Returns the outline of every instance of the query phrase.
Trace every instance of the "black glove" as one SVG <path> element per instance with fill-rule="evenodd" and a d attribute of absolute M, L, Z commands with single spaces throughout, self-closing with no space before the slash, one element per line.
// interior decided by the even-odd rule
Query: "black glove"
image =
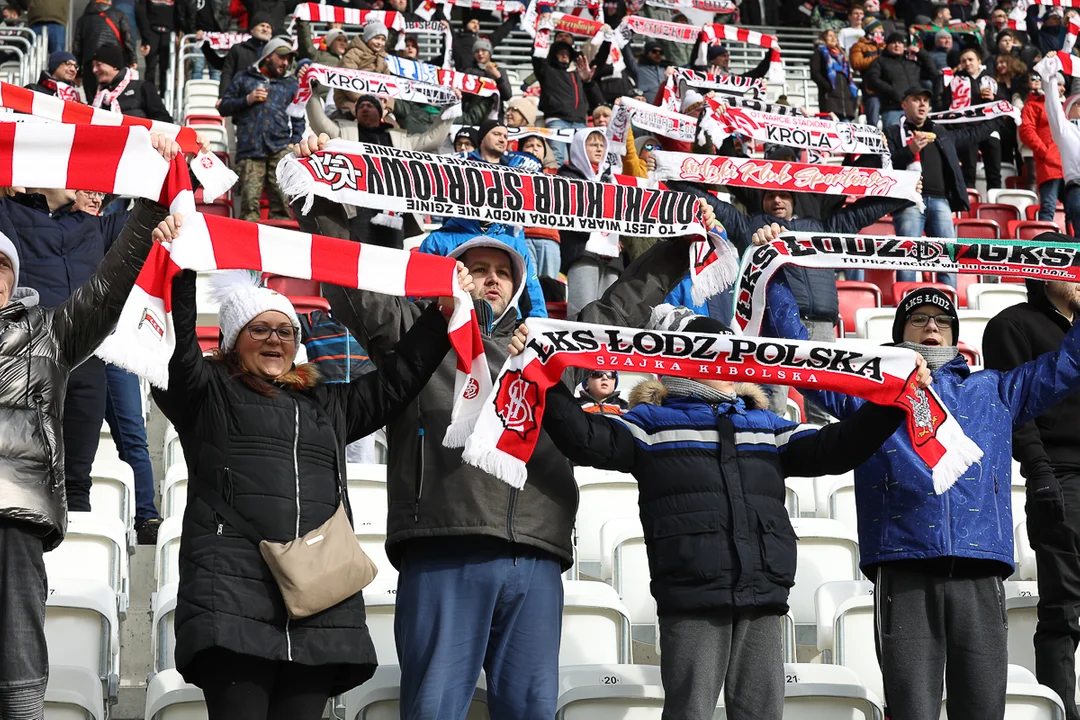
<path fill-rule="evenodd" d="M 1065 521 L 1065 508 L 1061 488 L 1052 471 L 1048 468 L 1035 474 L 1027 479 L 1027 495 L 1026 510 L 1028 527 L 1038 527 L 1041 531 Z"/>

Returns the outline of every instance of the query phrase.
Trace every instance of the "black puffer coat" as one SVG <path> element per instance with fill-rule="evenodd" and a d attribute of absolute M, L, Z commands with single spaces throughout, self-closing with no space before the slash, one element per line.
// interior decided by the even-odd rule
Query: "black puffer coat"
<path fill-rule="evenodd" d="M 204 359 L 194 333 L 196 317 L 194 273 L 187 272 L 174 283 L 174 312 L 178 344 L 169 365 L 170 384 L 166 391 L 154 391 L 156 401 L 176 427 L 187 460 L 190 482 L 207 484 L 222 497 L 268 541 L 288 542 L 326 522 L 336 510 L 344 467 L 344 445 L 365 436 L 384 425 L 422 389 L 449 349 L 445 321 L 436 307 L 422 316 L 386 364 L 348 384 L 319 383 L 312 366 L 304 365 L 288 375 L 273 397 L 267 397 L 230 375 L 223 363 Z M 200 685 L 198 652 L 215 647 L 261 658 L 325 667 L 332 695 L 343 692 L 369 679 L 376 668 L 376 654 L 368 632 L 362 592 L 319 614 L 290 622 L 281 594 L 257 547 L 220 519 L 206 502 L 191 493 L 183 520 L 176 627 L 176 666 L 187 681 Z"/>
<path fill-rule="evenodd" d="M 96 273 L 57 308 L 39 307 L 37 292 L 19 289 L 0 314 L 0 429 L 0 518 L 24 521 L 35 526 L 43 537 L 46 551 L 55 548 L 62 540 L 68 526 L 62 429 L 66 384 L 71 370 L 86 360 L 113 330 L 129 293 L 152 245 L 151 231 L 164 216 L 164 208 L 140 201 Z M 20 238 L 26 244 L 35 238 Z"/>

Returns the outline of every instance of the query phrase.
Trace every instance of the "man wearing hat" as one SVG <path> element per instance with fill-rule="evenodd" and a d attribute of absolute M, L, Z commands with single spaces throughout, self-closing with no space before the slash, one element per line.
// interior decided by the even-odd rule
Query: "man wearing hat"
<path fill-rule="evenodd" d="M 223 116 L 233 116 L 236 139 L 235 165 L 240 181 L 241 218 L 253 222 L 260 219 L 260 201 L 265 186 L 268 192 L 270 204 L 270 219 L 289 219 L 286 201 L 278 186 L 276 170 L 278 163 L 289 151 L 289 145 L 300 141 L 304 131 L 304 118 L 288 116 L 287 110 L 297 91 L 297 81 L 290 71 L 294 57 L 289 40 L 279 37 L 268 41 L 258 62 L 236 75 L 220 104 L 219 111 Z"/>
<path fill-rule="evenodd" d="M 1010 494 L 1013 432 L 1080 390 L 1080 329 L 1070 328 L 1057 351 L 1042 354 L 1006 372 L 989 369 L 973 373 L 957 348 L 961 330 L 953 298 L 938 289 L 923 286 L 906 296 L 897 307 L 892 336 L 895 345 L 920 352 L 933 372 L 933 389 L 951 416 L 983 451 L 981 460 L 971 465 L 948 491 L 935 493 L 931 469 L 915 452 L 907 429 L 899 429 L 870 459 L 854 471 L 861 571 L 875 583 L 875 633 L 883 677 L 887 716 L 901 720 L 939 717 L 944 677 L 949 717 L 976 720 L 1004 717 L 1008 659 L 1008 627 L 1002 581 L 1014 572 L 1013 524 Z M 769 284 L 766 308 L 781 338 L 807 339 L 783 277 Z M 866 401 L 836 392 L 806 390 L 806 397 L 820 403 L 841 420 L 851 416 Z"/>
<path fill-rule="evenodd" d="M 219 85 L 219 106 L 235 75 L 256 62 L 261 56 L 266 44 L 273 37 L 273 26 L 270 14 L 265 12 L 256 12 L 249 15 L 248 30 L 251 37 L 229 49 L 222 67 Z"/>
<path fill-rule="evenodd" d="M 469 125 L 478 124 L 486 118 L 500 115 L 500 108 L 512 99 L 513 94 L 507 74 L 501 71 L 491 57 L 493 45 L 487 37 L 479 37 L 473 45 L 473 63 L 464 70 L 465 73 L 494 81 L 499 92 L 499 97 L 485 98 L 470 94 L 463 97 L 462 116 L 462 124 Z"/>
<path fill-rule="evenodd" d="M 863 36 L 857 39 L 852 46 L 849 55 L 849 61 L 852 71 L 862 77 L 873 62 L 879 57 L 881 52 L 885 47 L 885 36 L 882 23 L 878 18 L 867 15 L 863 21 Z M 867 124 L 877 126 L 880 116 L 880 98 L 869 90 L 864 83 L 862 89 L 864 110 Z"/>
<path fill-rule="evenodd" d="M 539 108 L 544 114 L 546 127 L 558 129 L 586 129 L 589 111 L 604 101 L 594 77 L 596 68 L 606 64 L 610 45 L 605 42 L 590 63 L 569 42 L 558 40 L 551 44 L 547 58 L 533 56 L 532 61 L 534 72 L 541 88 Z M 553 152 L 557 163 L 562 164 L 566 159 L 566 144 L 556 142 Z"/>
<path fill-rule="evenodd" d="M 708 65 L 704 68 L 699 68 L 707 72 L 722 74 L 751 79 L 765 78 L 768 74 L 771 61 L 771 54 L 766 52 L 757 66 L 745 73 L 739 74 L 730 72 L 730 51 L 726 44 L 718 43 L 709 46 L 706 55 Z M 696 51 L 693 56 L 698 57 Z"/>
<path fill-rule="evenodd" d="M 886 38 L 886 47 L 864 73 L 864 88 L 880 98 L 883 124 L 885 128 L 896 124 L 903 113 L 901 106 L 905 92 L 912 87 L 924 87 L 923 82 L 927 81 L 935 88 L 940 88 L 941 75 L 928 51 L 913 46 L 906 48 L 906 38 L 902 33 L 894 32 Z"/>
<path fill-rule="evenodd" d="M 82 98 L 74 85 L 74 81 L 78 71 L 78 64 L 74 55 L 66 51 L 60 50 L 50 54 L 46 70 L 41 72 L 38 81 L 27 86 L 27 88 L 42 93 L 59 97 L 67 101 L 82 102 Z"/>
<path fill-rule="evenodd" d="M 923 211 L 912 205 L 892 214 L 896 235 L 919 238 L 924 233 L 929 237 L 954 238 L 953 213 L 969 210 L 967 191 L 958 156 L 958 147 L 976 146 L 997 129 L 993 122 L 962 123 L 946 127 L 936 125 L 928 117 L 931 107 L 931 92 L 920 86 L 913 86 L 904 93 L 900 121 L 885 126 L 884 133 L 894 168 L 900 170 L 919 169 L 922 173 Z M 898 271 L 897 280 L 910 281 L 915 280 L 914 271 Z M 943 275 L 938 279 L 954 282 L 951 275 Z"/>
<path fill-rule="evenodd" d="M 460 71 L 464 71 L 474 64 L 474 44 L 480 37 L 480 19 L 476 11 L 466 7 L 460 9 L 461 15 L 461 30 L 453 32 L 452 55 L 454 68 Z M 486 39 L 490 42 L 492 50 L 500 44 L 515 28 L 520 18 L 520 12 L 512 13 L 507 12 L 504 20 Z"/>
<path fill-rule="evenodd" d="M 648 102 L 652 103 L 666 80 L 666 69 L 672 65 L 666 59 L 663 46 L 658 40 L 651 39 L 646 42 L 640 59 L 637 63 L 638 78 L 637 83 L 640 94 L 645 97 Z"/>
<path fill-rule="evenodd" d="M 154 85 L 141 79 L 133 79 L 132 70 L 123 64 L 122 53 L 119 47 L 107 44 L 100 47 L 91 57 L 91 69 L 99 87 L 91 102 L 94 107 L 133 116 L 171 123 L 173 120 Z"/>

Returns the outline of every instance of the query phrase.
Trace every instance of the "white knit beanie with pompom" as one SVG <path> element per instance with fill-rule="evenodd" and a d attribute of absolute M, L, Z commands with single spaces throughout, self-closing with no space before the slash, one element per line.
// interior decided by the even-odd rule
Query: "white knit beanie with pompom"
<path fill-rule="evenodd" d="M 294 327 L 300 327 L 300 323 L 294 307 L 287 297 L 260 285 L 260 278 L 258 274 L 245 271 L 229 271 L 215 274 L 211 280 L 212 298 L 219 303 L 219 324 L 222 334 L 221 351 L 228 352 L 233 349 L 240 331 L 255 318 L 266 311 L 277 311 L 287 316 Z"/>

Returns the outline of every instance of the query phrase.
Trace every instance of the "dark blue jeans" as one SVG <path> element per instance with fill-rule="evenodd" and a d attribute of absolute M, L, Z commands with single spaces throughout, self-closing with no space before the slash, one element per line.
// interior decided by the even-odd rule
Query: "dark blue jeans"
<path fill-rule="evenodd" d="M 395 637 L 401 673 L 400 698 L 402 720 L 464 720 L 482 668 L 486 671 L 488 708 L 492 720 L 549 720 L 554 717 L 558 694 L 558 665 L 563 599 L 560 563 L 554 556 L 493 538 L 469 537 L 409 541 L 401 564 L 395 612 Z"/>
<path fill-rule="evenodd" d="M 881 115 L 881 105 L 880 98 L 874 95 L 868 95 L 864 94 L 863 101 L 867 125 L 877 126 Z"/>
<path fill-rule="evenodd" d="M 1041 183 L 1038 188 L 1040 203 L 1037 219 L 1041 221 L 1053 222 L 1056 212 L 1056 206 L 1063 188 L 1063 179 L 1055 179 Z"/>
<path fill-rule="evenodd" d="M 141 390 L 138 376 L 111 365 L 106 365 L 106 418 L 121 460 L 131 466 L 134 474 L 136 507 L 135 512 L 136 523 L 159 517 L 154 501 L 155 493 L 153 473 L 147 443 L 144 417 L 142 413 Z"/>
<path fill-rule="evenodd" d="M 30 27 L 38 36 L 47 41 L 47 49 L 50 54 L 57 51 L 66 49 L 66 30 L 64 24 L 54 23 L 39 23 Z"/>

